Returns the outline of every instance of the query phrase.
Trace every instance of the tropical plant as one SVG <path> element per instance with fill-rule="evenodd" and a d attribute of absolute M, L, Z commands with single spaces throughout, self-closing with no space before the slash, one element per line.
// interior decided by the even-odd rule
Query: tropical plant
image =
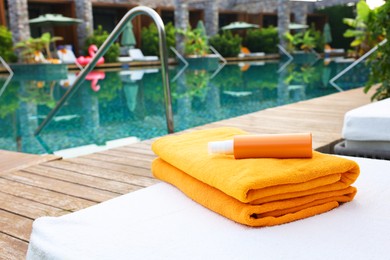
<path fill-rule="evenodd" d="M 362 0 L 356 4 L 356 18 L 344 18 L 343 22 L 352 28 L 347 29 L 344 34 L 344 37 L 349 38 L 354 38 L 350 45 L 350 46 L 355 48 L 355 51 L 358 56 L 360 56 L 375 46 L 379 42 L 375 34 L 368 27 L 369 24 L 374 22 L 376 15 L 376 10 L 371 10 L 368 5 L 364 0 Z"/>
<path fill-rule="evenodd" d="M 390 15 L 389 17 L 390 9 L 390 1 L 387 1 L 383 6 L 379 7 L 376 11 L 376 19 L 369 23 L 369 27 L 372 32 L 381 39 L 381 36 L 377 35 L 386 35 L 384 36 L 387 40 L 387 43 L 379 46 L 373 57 L 369 60 L 369 64 L 371 71 L 369 79 L 364 90 L 367 93 L 373 86 L 377 86 L 375 92 L 371 98 L 373 100 L 379 100 L 384 99 L 390 97 Z M 374 85 L 379 82 L 379 85 Z"/>
<path fill-rule="evenodd" d="M 277 45 L 279 41 L 278 32 L 277 28 L 271 26 L 266 28 L 248 30 L 245 37 L 243 41 L 243 46 L 247 47 L 250 51 L 255 52 L 276 53 L 278 52 Z"/>
<path fill-rule="evenodd" d="M 311 28 L 307 30 L 307 31 L 294 34 L 294 35 L 288 32 L 285 34 L 285 38 L 286 38 L 288 43 L 287 48 L 287 50 L 291 52 L 299 49 L 308 52 L 314 49 L 324 48 L 323 47 L 324 43 L 323 42 L 323 38 L 320 32 L 315 30 L 314 28 Z"/>
<path fill-rule="evenodd" d="M 311 31 L 309 30 L 303 34 L 303 35 L 300 48 L 306 52 L 311 51 L 309 50 L 315 49 L 313 48 L 317 46 L 316 45 L 315 38 L 311 35 Z"/>
<path fill-rule="evenodd" d="M 186 30 L 178 29 L 177 28 L 177 33 L 178 33 L 184 36 L 184 51 L 185 55 L 203 56 L 207 55 L 209 50 L 209 46 L 207 37 L 204 33 L 200 28 L 194 28 L 193 30 L 189 24 Z"/>
<path fill-rule="evenodd" d="M 21 53 L 22 57 L 21 58 L 28 63 L 41 63 L 42 59 L 39 57 L 40 53 L 45 53 L 49 61 L 53 60 L 52 55 L 50 49 L 50 44 L 56 41 L 64 39 L 61 37 L 54 36 L 53 38 L 49 32 L 43 34 L 38 38 L 30 38 L 26 40 L 16 43 L 14 47 L 16 49 L 21 49 Z"/>
<path fill-rule="evenodd" d="M 100 25 L 98 25 L 98 29 L 94 30 L 93 35 L 90 36 L 86 39 L 84 47 L 84 52 L 87 53 L 87 51 L 90 45 L 94 44 L 98 47 L 100 48 L 100 47 L 105 41 L 107 39 L 109 35 L 107 31 L 103 30 L 103 27 Z M 118 43 L 113 43 L 108 49 L 104 56 L 106 62 L 116 62 L 118 59 L 120 52 L 120 47 Z"/>
<path fill-rule="evenodd" d="M 209 43 L 224 57 L 236 57 L 240 52 L 241 41 L 242 41 L 241 37 L 237 35 L 233 35 L 230 30 L 224 30 L 221 34 L 217 34 L 209 39 Z"/>
<path fill-rule="evenodd" d="M 146 55 L 151 55 L 158 56 L 160 55 L 159 50 L 159 37 L 157 28 L 155 24 L 152 24 L 148 27 L 146 27 L 142 28 L 141 35 L 142 42 L 141 43 L 141 48 L 142 52 Z M 167 44 L 167 48 L 170 49 L 170 47 L 175 47 L 175 28 L 171 22 L 165 25 L 166 40 Z M 170 55 L 174 55 L 174 54 L 170 52 Z"/>
<path fill-rule="evenodd" d="M 298 33 L 294 34 L 294 35 L 289 32 L 288 32 L 284 35 L 287 42 L 287 51 L 292 52 L 299 49 L 299 46 L 302 42 L 302 38 L 303 34 L 302 33 Z"/>
<path fill-rule="evenodd" d="M 13 47 L 12 38 L 12 33 L 4 26 L 0 26 L 0 56 L 7 62 L 15 62 L 17 59 L 17 57 L 13 50 L 12 45 Z"/>

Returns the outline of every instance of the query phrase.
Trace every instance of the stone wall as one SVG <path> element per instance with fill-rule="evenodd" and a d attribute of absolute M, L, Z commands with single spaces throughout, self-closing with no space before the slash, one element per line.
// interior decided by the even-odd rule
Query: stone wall
<path fill-rule="evenodd" d="M 12 32 L 12 39 L 14 44 L 20 41 L 27 40 L 30 36 L 30 29 L 28 21 L 29 21 L 28 11 L 27 4 L 27 0 L 8 0 L 8 6 L 10 31 Z"/>

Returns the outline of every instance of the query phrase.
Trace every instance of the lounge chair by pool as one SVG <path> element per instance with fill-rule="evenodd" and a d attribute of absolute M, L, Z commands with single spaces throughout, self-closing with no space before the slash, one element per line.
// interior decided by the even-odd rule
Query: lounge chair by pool
<path fill-rule="evenodd" d="M 335 147 L 335 153 L 344 155 L 359 156 L 382 159 L 390 159 L 390 98 L 376 102 L 354 109 L 346 113 L 344 118 L 344 122 L 342 135 L 345 140 L 339 143 Z"/>
<path fill-rule="evenodd" d="M 130 57 L 137 61 L 157 61 L 158 59 L 158 57 L 156 56 L 144 56 L 144 55 L 140 49 L 130 49 L 129 52 Z"/>
<path fill-rule="evenodd" d="M 43 217 L 34 221 L 27 257 L 28 260 L 39 259 L 189 259 L 346 259 L 382 259 L 389 253 L 385 244 L 390 241 L 389 222 L 386 217 L 390 215 L 390 205 L 387 201 L 390 196 L 389 161 L 355 158 L 361 169 L 361 174 L 356 183 L 358 190 L 356 199 L 324 214 L 283 225 L 265 228 L 252 228 L 238 224 L 211 211 L 193 201 L 171 185 L 162 183 L 124 195 L 89 208 L 59 217 Z"/>
<path fill-rule="evenodd" d="M 251 52 L 248 48 L 244 47 L 241 48 L 241 53 L 239 53 L 238 57 L 242 58 L 245 57 L 261 57 L 265 55 L 265 53 L 263 52 L 254 52 L 256 53 Z"/>

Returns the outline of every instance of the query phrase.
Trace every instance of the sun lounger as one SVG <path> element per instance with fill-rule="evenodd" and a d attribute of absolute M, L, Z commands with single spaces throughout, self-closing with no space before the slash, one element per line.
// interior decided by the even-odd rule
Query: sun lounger
<path fill-rule="evenodd" d="M 361 158 L 351 158 L 360 165 L 361 175 L 355 184 L 359 191 L 355 200 L 329 212 L 313 217 L 283 225 L 265 228 L 251 228 L 231 221 L 201 206 L 185 196 L 179 190 L 168 184 L 162 183 L 124 195 L 92 207 L 70 214 L 59 217 L 43 217 L 34 221 L 27 257 L 28 260 L 39 259 L 210 259 L 355 259 L 382 259 L 389 253 L 385 242 L 390 240 L 390 225 L 387 219 L 390 214 L 390 205 L 387 201 L 390 196 L 390 162 L 386 161 Z"/>
<path fill-rule="evenodd" d="M 265 53 L 263 52 L 254 52 L 256 53 L 250 52 L 250 50 L 248 48 L 244 47 L 241 48 L 241 53 L 239 53 L 238 57 L 242 58 L 245 57 L 261 57 L 265 56 Z"/>
<path fill-rule="evenodd" d="M 73 51 L 72 50 L 71 46 L 64 46 L 64 47 L 57 50 L 57 54 L 58 58 L 63 62 L 61 63 L 70 64 L 75 64 L 77 59 Z"/>
<path fill-rule="evenodd" d="M 144 55 L 140 49 L 130 49 L 129 51 L 129 55 L 133 60 L 138 61 L 157 61 L 158 59 L 158 57 L 156 56 L 144 56 Z"/>
<path fill-rule="evenodd" d="M 335 147 L 335 153 L 338 154 L 354 156 L 359 156 L 382 159 L 390 159 L 390 98 L 376 102 L 354 109 L 346 113 L 344 118 L 344 122 L 342 135 L 345 140 L 339 143 Z"/>

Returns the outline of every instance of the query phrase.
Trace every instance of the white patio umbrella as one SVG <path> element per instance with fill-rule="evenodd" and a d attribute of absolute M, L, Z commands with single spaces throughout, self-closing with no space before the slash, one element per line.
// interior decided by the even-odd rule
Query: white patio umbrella
<path fill-rule="evenodd" d="M 239 22 L 234 22 L 220 28 L 223 30 L 237 30 L 244 29 L 259 28 L 259 25 L 247 23 L 246 22 L 242 22 L 238 21 Z"/>
<path fill-rule="evenodd" d="M 29 24 L 35 26 L 64 26 L 82 23 L 83 21 L 80 19 L 73 18 L 69 17 L 66 17 L 60 14 L 45 14 L 29 20 Z"/>

